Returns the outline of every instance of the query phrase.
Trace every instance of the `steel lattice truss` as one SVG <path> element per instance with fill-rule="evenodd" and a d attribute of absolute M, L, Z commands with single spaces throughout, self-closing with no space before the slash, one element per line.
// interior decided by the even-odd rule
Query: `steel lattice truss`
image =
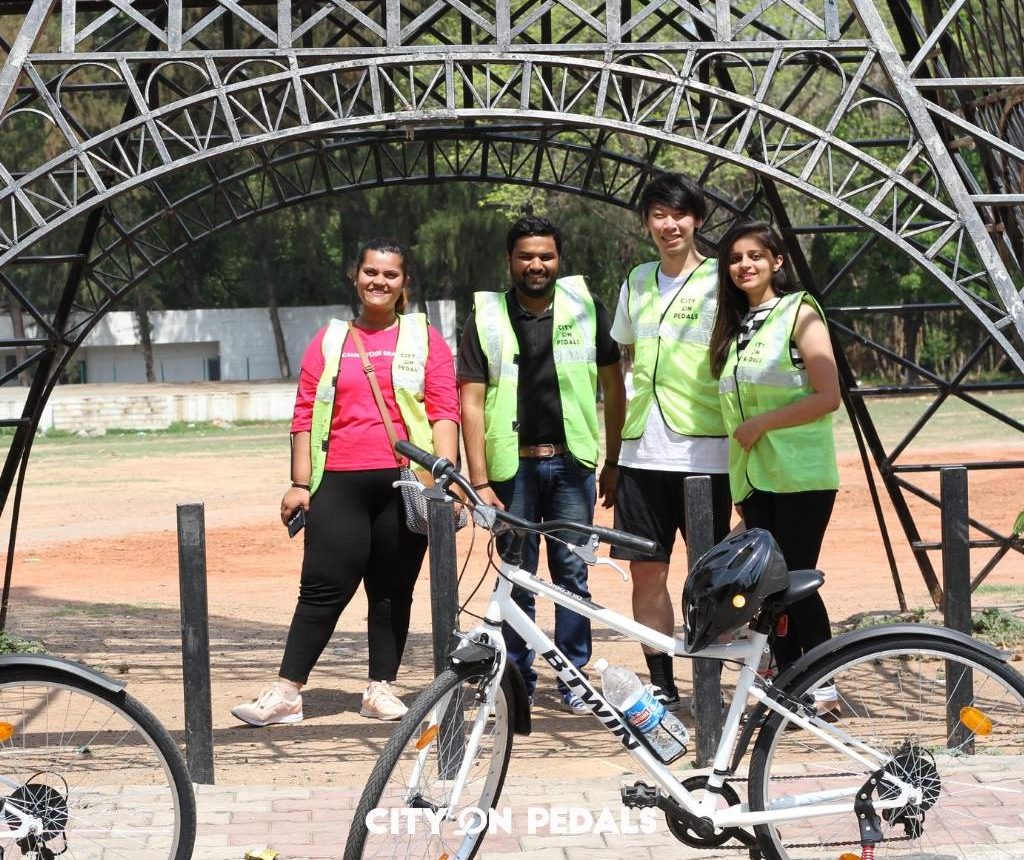
<path fill-rule="evenodd" d="M 907 493 L 937 503 L 897 460 L 933 413 L 952 395 L 969 401 L 1020 433 L 1024 426 L 974 396 L 986 387 L 967 381 L 977 362 L 996 350 L 1021 384 L 1024 308 L 1019 289 L 1024 203 L 1024 1 L 924 0 L 920 16 L 906 0 L 782 0 L 436 0 L 311 0 L 304 2 L 97 0 L 0 3 L 0 21 L 14 24 L 0 77 L 0 274 L 15 327 L 19 363 L 0 382 L 29 371 L 33 385 L 0 481 L 0 499 L 23 480 L 34 427 L 61 369 L 105 311 L 155 270 L 216 232 L 286 206 L 342 191 L 408 182 L 477 181 L 526 184 L 574 193 L 628 207 L 654 171 L 681 168 L 704 179 L 714 206 L 704 234 L 709 244 L 738 215 L 770 215 L 784 227 L 801 279 L 824 299 L 840 344 L 871 349 L 914 371 L 933 400 L 899 444 L 885 445 L 875 431 L 867 399 L 881 390 L 859 387 L 843 361 L 848 403 L 869 472 L 873 461 L 936 600 L 941 596 L 924 541 L 906 502 Z M 817 283 L 804 255 L 807 235 L 863 233 L 863 243 L 849 264 L 882 243 L 912 262 L 977 327 L 976 352 L 945 378 L 861 332 L 842 296 L 848 269 Z M 982 545 L 994 548 L 976 576 L 980 581 L 1016 543 L 998 528 L 974 521 Z M 814 223 L 792 217 L 796 199 L 815 203 Z"/>

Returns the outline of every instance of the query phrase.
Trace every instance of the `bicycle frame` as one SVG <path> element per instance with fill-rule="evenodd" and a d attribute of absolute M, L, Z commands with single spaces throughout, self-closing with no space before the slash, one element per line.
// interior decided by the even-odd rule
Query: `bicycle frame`
<path fill-rule="evenodd" d="M 853 798 L 862 785 L 851 783 L 850 788 L 788 796 L 777 800 L 772 809 L 751 813 L 745 803 L 717 809 L 718 795 L 709 790 L 699 800 L 640 739 L 641 735 L 611 707 L 601 694 L 512 599 L 512 588 L 516 585 L 662 652 L 675 656 L 737 662 L 742 666 L 708 780 L 709 788 L 721 787 L 726 781 L 746 702 L 751 698 L 812 734 L 872 773 L 886 766 L 891 756 L 816 718 L 789 710 L 757 684 L 757 671 L 768 635 L 753 631 L 749 639 L 714 645 L 699 652 L 686 653 L 683 642 L 563 589 L 504 561 L 482 625 L 461 636 L 472 641 L 484 641 L 500 655 L 487 690 L 487 702 L 477 720 L 481 728 L 494 704 L 501 672 L 506 660 L 501 625 L 505 621 L 554 669 L 559 679 L 588 705 L 594 715 L 622 744 L 662 791 L 689 813 L 710 820 L 717 829 L 854 813 Z M 922 792 L 888 772 L 882 777 L 900 791 L 897 797 L 872 802 L 876 812 L 920 802 Z M 451 808 L 456 806 L 467 774 L 460 772 L 455 780 Z M 467 748 L 474 752 L 481 732 L 473 730 Z"/>

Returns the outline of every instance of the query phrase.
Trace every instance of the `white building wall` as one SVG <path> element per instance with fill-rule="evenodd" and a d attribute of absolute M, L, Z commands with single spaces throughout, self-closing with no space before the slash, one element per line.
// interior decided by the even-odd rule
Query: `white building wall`
<path fill-rule="evenodd" d="M 207 309 L 151 312 L 150 317 L 155 369 L 158 381 L 201 381 L 207 379 L 205 359 L 220 356 L 221 380 L 259 380 L 280 378 L 276 348 L 267 308 Z M 85 361 L 89 382 L 120 382 L 145 381 L 144 366 L 136 332 L 134 315 L 130 312 L 111 312 L 104 317 L 86 339 L 78 357 Z M 319 328 L 332 317 L 351 318 L 348 306 L 332 306 L 280 308 L 279 314 L 292 374 L 296 376 L 304 350 Z M 164 379 L 160 377 L 162 359 Z"/>
<path fill-rule="evenodd" d="M 204 381 L 208 379 L 208 360 L 219 357 L 220 344 L 215 341 L 203 343 L 154 344 L 154 371 L 157 382 L 179 382 Z M 133 346 L 82 347 L 76 357 L 86 363 L 86 383 L 129 383 L 146 381 L 144 359 L 141 347 Z"/>
<path fill-rule="evenodd" d="M 209 379 L 209 359 L 220 358 L 220 380 L 273 380 L 281 377 L 269 314 L 266 308 L 156 311 L 150 314 L 156 381 L 161 382 L 205 381 Z M 145 382 L 145 368 L 133 312 L 120 311 L 105 314 L 89 335 L 74 358 L 85 362 L 88 383 L 122 383 Z M 281 307 L 279 313 L 292 376 L 297 376 L 303 353 L 317 331 L 331 318 L 349 319 L 352 315 L 348 305 Z M 454 301 L 432 301 L 427 303 L 429 316 L 454 350 L 456 327 Z M 10 337 L 10 317 L 0 315 L 0 338 Z M 0 357 L 15 351 L 0 349 Z"/>

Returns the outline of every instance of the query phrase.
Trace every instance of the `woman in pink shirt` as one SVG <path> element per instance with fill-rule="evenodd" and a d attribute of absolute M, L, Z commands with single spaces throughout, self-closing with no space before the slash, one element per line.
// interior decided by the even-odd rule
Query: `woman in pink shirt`
<path fill-rule="evenodd" d="M 302 361 L 292 427 L 292 485 L 281 500 L 281 518 L 286 523 L 300 507 L 306 511 L 307 521 L 299 597 L 288 636 L 278 678 L 253 701 L 234 708 L 232 714 L 255 727 L 302 720 L 301 689 L 330 638 L 341 613 L 362 582 L 368 601 L 369 683 L 359 712 L 368 718 L 398 720 L 407 709 L 392 690 L 407 638 L 413 590 L 426 549 L 426 538 L 407 530 L 399 491 L 391 485 L 400 476 L 388 435 L 350 331 L 342 345 L 322 478 L 317 480 L 312 448 L 316 446 L 313 412 L 326 363 L 323 346 L 326 327 L 315 336 Z M 401 325 L 412 325 L 413 316 L 403 323 L 410 256 L 404 246 L 389 240 L 372 240 L 361 249 L 354 281 L 361 304 L 360 315 L 350 324 L 357 329 L 399 439 L 410 437 L 392 385 L 392 367 Z M 457 455 L 459 411 L 452 355 L 439 331 L 425 325 L 428 344 L 421 408 L 430 424 L 434 452 L 455 461 Z"/>

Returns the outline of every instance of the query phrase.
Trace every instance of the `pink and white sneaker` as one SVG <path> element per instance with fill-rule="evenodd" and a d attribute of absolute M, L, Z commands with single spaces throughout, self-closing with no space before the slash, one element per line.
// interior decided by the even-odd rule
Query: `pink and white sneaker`
<path fill-rule="evenodd" d="M 252 726 L 261 727 L 273 724 L 284 724 L 297 723 L 303 719 L 302 702 L 301 694 L 292 701 L 285 700 L 275 685 L 262 690 L 255 701 L 237 706 L 230 711 L 238 719 Z"/>
<path fill-rule="evenodd" d="M 400 719 L 409 710 L 392 691 L 388 682 L 384 681 L 371 681 L 368 686 L 363 696 L 359 715 L 369 718 L 388 721 Z"/>

